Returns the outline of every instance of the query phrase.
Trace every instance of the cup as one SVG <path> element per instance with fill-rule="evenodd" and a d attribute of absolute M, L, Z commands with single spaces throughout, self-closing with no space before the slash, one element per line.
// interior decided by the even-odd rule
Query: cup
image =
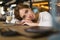
<path fill-rule="evenodd" d="M 6 16 L 6 21 L 7 19 L 8 23 L 11 23 L 12 17 L 13 16 Z"/>

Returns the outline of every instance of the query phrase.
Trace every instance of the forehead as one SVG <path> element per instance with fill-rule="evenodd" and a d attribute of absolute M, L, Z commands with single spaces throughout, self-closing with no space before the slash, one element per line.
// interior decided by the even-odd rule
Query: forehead
<path fill-rule="evenodd" d="M 30 10 L 30 8 L 24 8 L 19 10 L 21 13 L 21 11 Z"/>

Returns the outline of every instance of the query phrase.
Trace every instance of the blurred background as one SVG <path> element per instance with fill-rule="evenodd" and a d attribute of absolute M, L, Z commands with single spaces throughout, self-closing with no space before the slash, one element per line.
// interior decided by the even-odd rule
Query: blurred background
<path fill-rule="evenodd" d="M 49 1 L 47 0 L 0 0 L 0 9 L 3 9 L 1 11 L 3 15 L 4 13 L 2 11 L 6 11 L 11 7 L 15 7 L 17 4 L 22 3 L 28 5 L 32 8 L 35 7 L 42 8 L 48 10 L 49 10 Z"/>
<path fill-rule="evenodd" d="M 32 8 L 35 13 L 39 11 L 41 12 L 45 10 L 49 12 L 53 15 L 55 16 L 53 17 L 55 17 L 57 22 L 59 23 L 60 21 L 60 17 L 59 19 L 60 13 L 60 1 L 58 0 L 54 2 L 51 0 L 0 0 L 0 14 L 5 15 L 3 14 L 7 14 L 5 13 L 11 9 L 11 10 L 15 10 L 13 9 L 15 8 L 17 4 L 22 3 L 27 5 Z M 56 10 L 54 11 L 50 11 L 52 10 Z M 53 5 L 54 5 L 54 6 L 53 7 Z M 54 9 L 52 9 L 52 8 L 53 8 Z M 14 11 L 13 12 L 14 14 Z M 56 13 L 53 13 L 54 12 Z"/>
<path fill-rule="evenodd" d="M 53 20 L 52 23 L 53 21 L 54 28 L 55 28 L 60 31 L 60 0 L 0 0 L 0 21 L 6 21 L 6 16 L 8 12 L 8 11 L 13 13 L 12 15 L 14 15 L 14 7 L 15 9 L 16 5 L 21 3 L 29 6 L 33 11 L 34 13 L 35 11 L 35 13 L 44 11 L 44 10 L 49 12 L 52 16 Z M 3 40 L 5 40 L 2 38 L 5 38 L 7 40 L 13 40 L 11 39 L 15 40 L 47 40 L 47 37 L 40 38 L 34 39 L 23 37 L 14 37 L 10 38 L 6 37 L 7 38 L 3 37 L 0 36 L 0 39 Z M 23 38 L 24 38 L 25 39 L 23 39 Z"/>

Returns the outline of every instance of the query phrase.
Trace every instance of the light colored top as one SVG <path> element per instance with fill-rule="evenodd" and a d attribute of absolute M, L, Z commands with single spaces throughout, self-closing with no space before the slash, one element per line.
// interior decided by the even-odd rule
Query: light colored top
<path fill-rule="evenodd" d="M 52 27 L 52 18 L 51 14 L 45 11 L 44 12 L 40 12 L 39 15 L 39 26 L 50 27 Z"/>

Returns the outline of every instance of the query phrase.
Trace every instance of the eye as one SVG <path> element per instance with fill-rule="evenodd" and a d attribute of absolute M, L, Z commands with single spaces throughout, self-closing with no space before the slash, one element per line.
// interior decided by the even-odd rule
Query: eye
<path fill-rule="evenodd" d="M 26 10 L 25 13 L 28 13 L 28 10 Z"/>
<path fill-rule="evenodd" d="M 25 10 L 25 14 L 29 13 L 28 12 L 28 10 Z M 25 18 L 27 16 L 25 15 L 22 17 Z"/>

